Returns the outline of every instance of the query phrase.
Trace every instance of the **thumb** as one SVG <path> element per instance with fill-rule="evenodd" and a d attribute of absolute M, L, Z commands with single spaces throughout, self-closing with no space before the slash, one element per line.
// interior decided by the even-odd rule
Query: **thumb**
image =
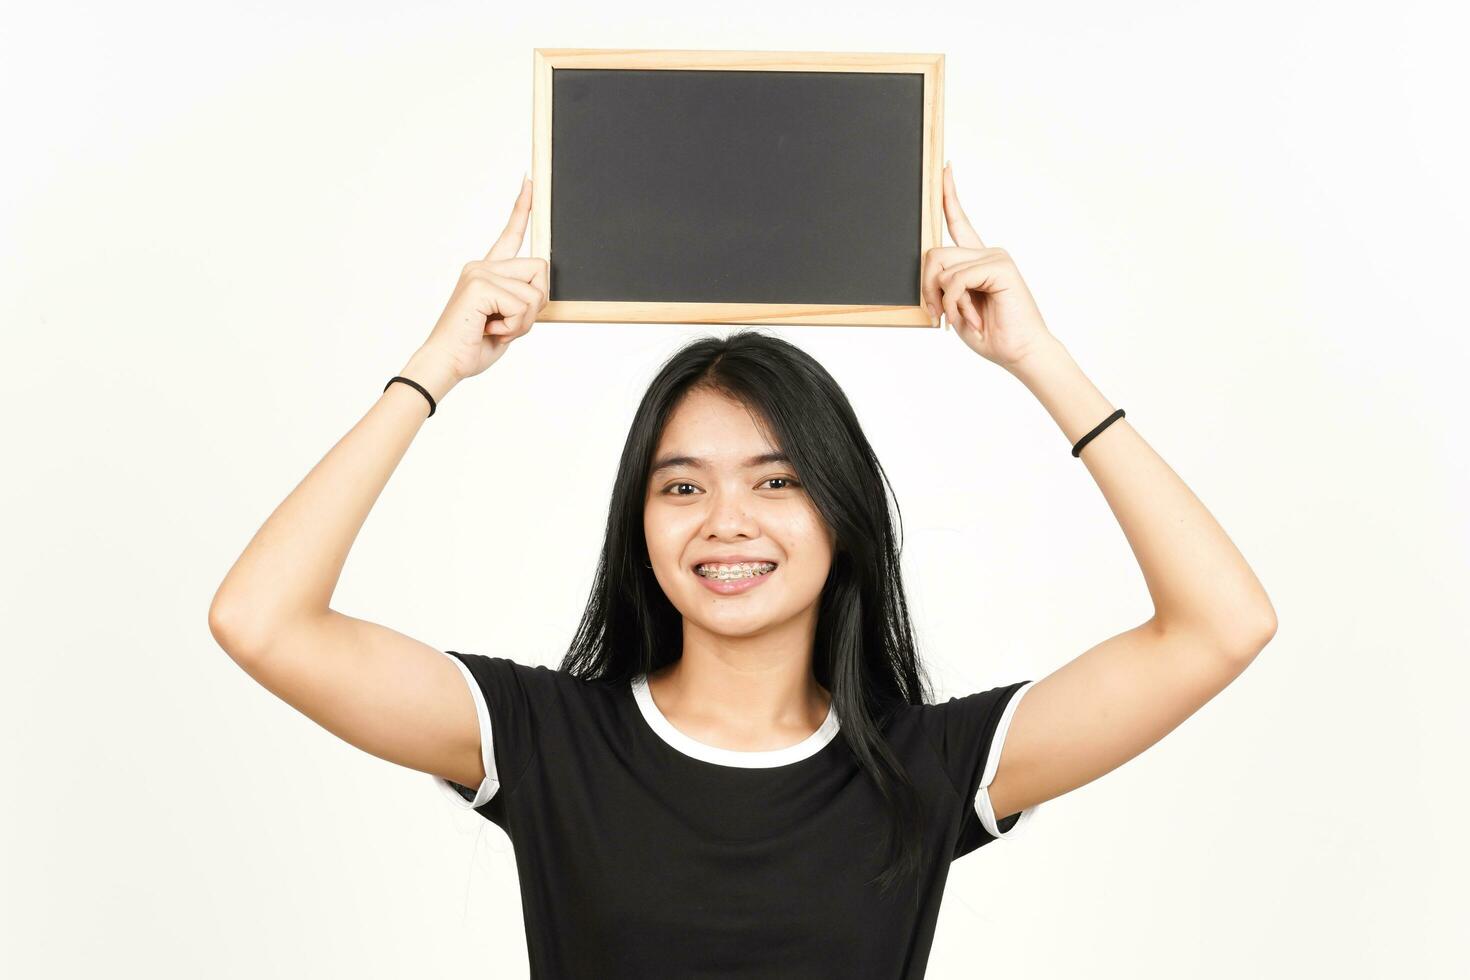
<path fill-rule="evenodd" d="M 969 221 L 960 204 L 955 186 L 951 165 L 947 161 L 943 174 L 943 199 L 946 218 L 951 238 L 957 246 L 972 248 L 985 248 L 984 243 Z"/>

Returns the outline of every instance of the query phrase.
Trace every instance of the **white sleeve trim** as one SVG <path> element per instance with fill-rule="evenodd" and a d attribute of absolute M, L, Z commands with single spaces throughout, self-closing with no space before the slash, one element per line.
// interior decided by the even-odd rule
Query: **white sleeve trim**
<path fill-rule="evenodd" d="M 1035 682 L 1031 681 L 1016 690 L 1011 697 L 1003 712 L 993 738 L 975 802 L 975 807 L 984 828 L 992 837 L 1006 839 L 1013 838 L 1033 817 L 1040 804 L 1022 810 L 1016 821 L 1009 830 L 1003 833 L 998 829 L 998 822 L 988 794 L 988 787 L 992 783 L 998 769 L 1005 738 L 1011 719 L 1022 698 Z"/>
<path fill-rule="evenodd" d="M 450 654 L 440 651 L 456 665 L 465 679 L 474 700 L 480 736 L 482 761 L 486 775 L 479 787 L 473 800 L 468 800 L 444 778 L 436 775 L 432 776 L 437 785 L 449 796 L 453 803 L 462 808 L 476 808 L 482 806 L 491 799 L 500 787 L 493 752 L 493 740 L 489 714 L 483 693 L 473 675 L 462 661 Z"/>

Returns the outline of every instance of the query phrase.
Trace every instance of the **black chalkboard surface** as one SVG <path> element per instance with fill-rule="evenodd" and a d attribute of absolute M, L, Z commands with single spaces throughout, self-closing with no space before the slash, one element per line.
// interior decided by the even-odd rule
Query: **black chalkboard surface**
<path fill-rule="evenodd" d="M 531 254 L 549 261 L 550 295 L 538 321 L 646 322 L 651 321 L 934 326 L 918 295 L 923 252 L 939 243 L 943 55 L 567 49 L 536 49 Z"/>

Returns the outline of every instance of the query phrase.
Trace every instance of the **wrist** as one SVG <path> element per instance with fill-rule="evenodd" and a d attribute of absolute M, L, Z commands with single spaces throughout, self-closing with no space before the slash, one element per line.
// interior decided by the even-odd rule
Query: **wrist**
<path fill-rule="evenodd" d="M 1006 370 L 1030 389 L 1038 380 L 1060 364 L 1064 364 L 1071 360 L 1070 354 L 1062 343 L 1053 336 L 1049 336 L 1030 349 L 1017 361 L 1005 366 Z"/>
<path fill-rule="evenodd" d="M 1091 381 L 1061 343 L 1055 342 L 1036 348 L 1011 371 L 1037 399 L 1062 430 L 1070 444 L 1074 444 L 1117 410 Z"/>
<path fill-rule="evenodd" d="M 459 382 L 449 358 L 429 349 L 422 348 L 413 354 L 397 374 L 403 377 L 410 378 L 428 390 L 437 403 Z"/>

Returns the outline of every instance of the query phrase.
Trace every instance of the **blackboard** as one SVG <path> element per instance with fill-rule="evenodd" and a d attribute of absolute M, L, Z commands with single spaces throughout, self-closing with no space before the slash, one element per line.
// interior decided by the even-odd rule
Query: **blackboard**
<path fill-rule="evenodd" d="M 941 243 L 942 55 L 569 49 L 536 49 L 531 253 L 549 263 L 549 301 L 537 321 L 781 323 L 934 326 L 919 300 L 920 267 L 924 251 Z"/>

